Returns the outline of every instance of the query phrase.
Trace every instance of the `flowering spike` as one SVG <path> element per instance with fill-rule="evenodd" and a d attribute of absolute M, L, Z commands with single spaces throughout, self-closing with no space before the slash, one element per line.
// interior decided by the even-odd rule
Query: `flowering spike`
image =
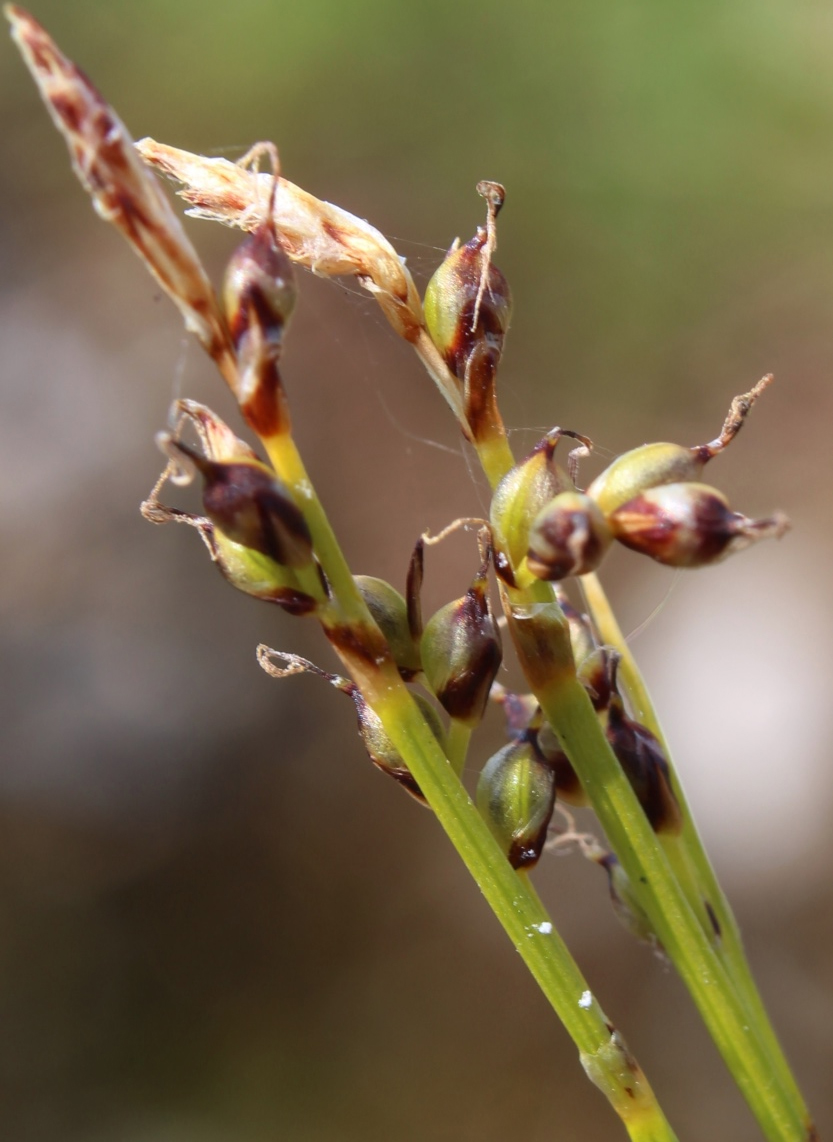
<path fill-rule="evenodd" d="M 609 522 L 614 536 L 625 545 L 669 566 L 693 568 L 717 562 L 759 540 L 770 537 L 780 538 L 790 526 L 788 520 L 780 512 L 766 519 L 753 520 L 731 510 L 725 497 L 716 490 L 700 483 L 672 483 L 649 489 L 625 503 L 610 515 Z"/>
<path fill-rule="evenodd" d="M 417 643 L 421 638 L 423 631 L 423 623 L 421 601 L 421 591 L 424 578 L 424 557 L 425 537 L 423 536 L 415 544 L 409 564 L 406 582 L 406 599 L 408 624 L 411 636 Z"/>
<path fill-rule="evenodd" d="M 141 163 L 125 125 L 81 70 L 62 53 L 43 27 L 25 10 L 11 3 L 4 8 L 16 42 L 54 122 L 68 144 L 75 173 L 91 197 L 97 213 L 121 232 L 181 312 L 186 328 L 195 334 L 233 388 L 237 371 L 228 333 L 211 284 L 199 259 L 159 183 Z"/>
<path fill-rule="evenodd" d="M 423 314 L 418 292 L 404 262 L 381 233 L 369 223 L 332 204 L 322 201 L 280 176 L 273 195 L 274 180 L 271 174 L 260 173 L 223 158 L 199 156 L 145 137 L 135 145 L 143 161 L 181 184 L 180 194 L 192 208 L 187 213 L 253 232 L 264 221 L 272 219 L 289 258 L 323 276 L 353 275 L 362 286 L 372 293 L 392 326 L 406 340 L 415 341 L 423 329 Z"/>
<path fill-rule="evenodd" d="M 157 524 L 176 522 L 188 524 L 197 530 L 212 558 L 227 581 L 236 588 L 263 601 L 276 603 L 289 613 L 297 616 L 314 614 L 327 595 L 326 583 L 316 565 L 303 576 L 254 549 L 233 541 L 209 519 L 164 505 L 158 498 L 163 484 L 174 475 L 170 463 L 141 507 L 142 515 L 149 521 Z M 177 408 L 190 403 L 189 416 L 197 411 L 206 414 L 207 433 L 202 440 L 207 451 L 223 451 L 230 441 L 247 449 L 246 445 L 239 441 L 227 429 L 227 435 L 216 431 L 217 427 L 228 428 L 205 408 L 193 402 L 178 402 Z M 169 440 L 165 446 L 170 453 L 174 451 Z"/>

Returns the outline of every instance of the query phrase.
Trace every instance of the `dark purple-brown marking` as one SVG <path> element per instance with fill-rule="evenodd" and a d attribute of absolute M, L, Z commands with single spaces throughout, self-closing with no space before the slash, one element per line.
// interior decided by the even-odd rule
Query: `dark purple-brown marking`
<path fill-rule="evenodd" d="M 722 929 L 717 916 L 712 906 L 709 901 L 704 899 L 703 903 L 715 936 L 718 940 L 722 938 Z"/>
<path fill-rule="evenodd" d="M 325 632 L 330 642 L 343 656 L 347 662 L 356 661 L 370 667 L 373 672 L 379 672 L 381 662 L 391 661 L 388 645 L 377 628 L 364 625 L 336 624 L 325 627 Z"/>

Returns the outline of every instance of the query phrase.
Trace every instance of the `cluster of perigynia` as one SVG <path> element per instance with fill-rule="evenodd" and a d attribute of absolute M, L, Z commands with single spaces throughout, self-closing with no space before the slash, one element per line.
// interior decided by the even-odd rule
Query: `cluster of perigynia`
<path fill-rule="evenodd" d="M 721 493 L 699 482 L 704 465 L 733 439 L 769 377 L 735 401 L 716 441 L 692 448 L 666 443 L 645 445 L 619 457 L 584 490 L 577 488 L 577 455 L 590 452 L 588 440 L 556 427 L 499 482 L 492 499 L 489 526 L 481 535 L 481 564 L 468 590 L 423 623 L 419 597 L 425 544 L 417 544 L 408 578 L 407 598 L 384 580 L 356 575 L 355 582 L 406 681 L 419 684 L 441 705 L 456 732 L 468 734 L 482 720 L 502 659 L 501 639 L 488 594 L 491 567 L 507 588 L 519 588 L 536 579 L 559 581 L 595 570 L 615 539 L 670 566 L 691 567 L 716 561 L 764 536 L 780 534 L 787 522 L 779 515 L 755 521 L 731 511 Z M 298 615 L 315 613 L 329 595 L 301 508 L 272 470 L 207 408 L 183 400 L 178 411 L 195 426 L 203 447 L 199 452 L 168 432 L 159 441 L 172 460 L 202 476 L 205 517 L 193 517 L 222 572 L 234 586 Z M 511 312 L 510 287 L 491 259 L 495 217 L 504 197 L 497 184 L 482 184 L 489 203 L 489 223 L 467 244 L 454 246 L 428 285 L 424 302 L 427 331 L 460 386 L 472 439 L 489 432 L 496 376 Z M 238 398 L 247 421 L 262 438 L 290 429 L 278 366 L 284 332 L 296 299 L 293 270 L 268 219 L 237 248 L 226 275 L 222 299 L 240 370 Z M 570 804 L 586 804 L 584 791 L 554 732 L 535 703 L 516 696 L 509 725 L 510 742 L 487 761 L 478 780 L 477 805 L 514 867 L 531 867 L 544 849 L 557 796 Z M 654 831 L 675 834 L 682 823 L 661 744 L 650 730 L 629 716 L 617 683 L 617 654 L 600 643 L 589 618 L 573 609 L 559 585 L 558 596 L 569 625 L 576 673 L 590 696 L 608 739 Z M 353 684 L 339 686 L 354 699 L 361 734 L 373 762 L 419 797 L 419 788 L 377 718 Z M 419 703 L 437 739 L 446 746 L 449 737 L 432 705 L 420 694 Z M 555 461 L 555 450 L 563 435 L 581 441 L 565 468 Z"/>

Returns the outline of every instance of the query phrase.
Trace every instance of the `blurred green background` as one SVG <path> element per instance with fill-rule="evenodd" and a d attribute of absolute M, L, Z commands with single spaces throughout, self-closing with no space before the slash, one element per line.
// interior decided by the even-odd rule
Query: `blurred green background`
<path fill-rule="evenodd" d="M 313 680 L 270 681 L 255 666 L 259 640 L 332 662 L 316 629 L 231 592 L 186 529 L 150 529 L 136 511 L 162 464 L 151 440 L 175 395 L 191 395 L 233 415 L 220 385 L 135 257 L 94 216 L 13 46 L 0 43 L 0 640 L 0 1136 L 13 1142 L 410 1142 L 452 1139 L 596 1140 L 621 1136 L 613 1116 L 580 1071 L 573 1049 L 431 819 L 365 761 L 348 704 Z M 516 314 L 502 376 L 504 410 L 519 453 L 555 422 L 591 435 L 602 459 L 651 438 L 697 442 L 714 437 L 731 397 L 771 370 L 778 380 L 712 478 L 750 515 L 783 507 L 796 524 L 788 538 L 696 575 L 675 575 L 624 553 L 611 559 L 605 575 L 652 685 L 719 871 L 735 902 L 765 995 L 824 1136 L 833 1128 L 833 917 L 830 750 L 831 376 L 833 360 L 833 10 L 821 2 L 445 3 L 41 0 L 34 12 L 111 100 L 134 134 L 233 159 L 262 137 L 278 142 L 286 177 L 372 221 L 393 239 L 423 284 L 456 234 L 467 238 L 483 214 L 473 184 L 485 176 L 507 184 L 498 260 L 515 288 Z M 483 510 L 486 501 L 440 398 L 358 288 L 306 278 L 285 366 L 300 444 L 355 570 L 401 580 L 419 531 Z M 615 924 L 598 869 L 546 858 L 535 880 L 609 1015 L 622 1028 L 682 1136 L 742 1142 L 759 1136 L 673 974 Z M 475 560 L 463 538 L 432 557 L 426 591 L 435 605 L 463 592 Z M 188 227 L 215 276 L 235 245 L 232 234 L 196 221 Z M 501 741 L 493 718 L 473 747 L 472 772 Z"/>

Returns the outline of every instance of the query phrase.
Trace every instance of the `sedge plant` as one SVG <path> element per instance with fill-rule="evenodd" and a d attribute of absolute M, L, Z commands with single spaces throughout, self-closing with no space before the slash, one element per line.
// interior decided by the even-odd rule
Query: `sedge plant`
<path fill-rule="evenodd" d="M 605 1014 L 534 888 L 530 875 L 545 848 L 570 841 L 607 871 L 614 909 L 632 933 L 662 949 L 680 975 L 763 1133 L 772 1142 L 807 1142 L 817 1135 L 750 973 L 735 920 L 704 851 L 649 695 L 595 573 L 615 542 L 671 567 L 695 568 L 716 562 L 788 527 L 783 515 L 751 520 L 732 509 L 720 491 L 703 481 L 704 469 L 732 442 L 771 376 L 735 398 L 715 440 L 691 447 L 661 442 L 627 451 L 583 489 L 579 464 L 592 446 L 584 436 L 555 426 L 525 458 L 513 456 L 498 404 L 497 376 L 512 309 L 509 284 L 493 262 L 504 187 L 486 180 L 476 187 L 486 203 L 486 222 L 467 243 L 454 243 L 421 298 L 403 260 L 376 228 L 285 180 L 273 144 L 258 144 L 237 163 L 195 155 L 147 139 L 135 144 L 110 106 L 28 12 L 9 4 L 11 30 L 98 213 L 122 232 L 175 305 L 230 389 L 257 448 L 200 403 L 179 399 L 159 440 L 167 465 L 141 510 L 153 523 L 182 522 L 197 531 L 218 569 L 233 586 L 294 616 L 316 620 L 341 663 L 343 676 L 263 645 L 257 649 L 261 666 L 278 679 L 304 672 L 323 678 L 352 700 L 369 759 L 433 812 L 578 1049 L 580 1063 L 636 1142 L 662 1142 L 676 1137 L 642 1068 Z M 296 445 L 279 359 L 297 294 L 296 264 L 325 276 L 349 275 L 373 296 L 396 334 L 414 350 L 447 403 L 493 490 L 488 519 L 456 521 L 477 533 L 477 552 L 469 589 L 426 619 L 419 600 L 428 536 L 417 541 L 401 592 L 384 580 L 352 574 Z M 153 171 L 174 180 L 191 213 L 245 231 L 217 293 Z M 506 715 L 507 744 L 482 765 L 473 798 L 460 779 L 489 701 Z M 608 844 L 556 826 L 570 816 L 564 805 L 591 805 Z M 526 682 L 528 693 L 511 693 L 496 681 L 508 636 Z M 201 485 L 203 513 L 189 513 L 166 502 L 165 485 L 192 482 Z"/>

